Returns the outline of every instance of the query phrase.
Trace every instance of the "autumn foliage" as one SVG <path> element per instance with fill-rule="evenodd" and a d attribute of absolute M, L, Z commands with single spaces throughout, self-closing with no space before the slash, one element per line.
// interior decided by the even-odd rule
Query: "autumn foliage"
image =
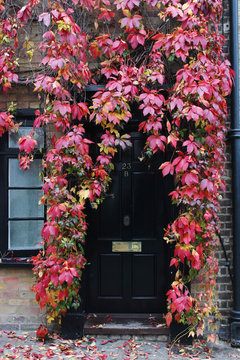
<path fill-rule="evenodd" d="M 17 79 L 17 61 L 14 53 L 18 45 L 18 34 L 35 16 L 43 27 L 42 41 L 36 46 L 42 55 L 39 66 L 42 72 L 33 78 L 34 90 L 40 94 L 42 101 L 41 110 L 37 111 L 33 128 L 46 127 L 52 123 L 59 134 L 58 139 L 54 136 L 43 163 L 46 175 L 42 203 L 48 205 L 48 215 L 42 231 L 44 248 L 33 260 L 36 283 L 33 288 L 41 307 L 47 307 L 50 321 L 66 313 L 67 309 L 79 307 L 79 290 L 81 277 L 86 261 L 84 257 L 84 244 L 87 227 L 85 212 L 86 201 L 96 208 L 102 200 L 108 188 L 114 157 L 119 146 L 123 148 L 130 145 L 130 137 L 124 133 L 124 125 L 131 120 L 130 103 L 137 103 L 145 118 L 139 125 L 139 131 L 146 132 L 145 157 L 168 149 L 171 154 L 171 159 L 160 166 L 163 176 L 170 175 L 175 177 L 176 188 L 170 194 L 173 203 L 177 207 L 179 216 L 166 228 L 165 241 L 176 244 L 170 266 L 176 269 L 175 278 L 167 294 L 168 308 L 166 319 L 169 326 L 173 319 L 189 325 L 190 334 L 203 334 L 204 318 L 219 314 L 214 299 L 214 288 L 218 268 L 215 252 L 218 242 L 219 220 L 218 216 L 220 195 L 225 186 L 223 179 L 225 156 L 225 123 L 227 116 L 226 97 L 230 94 L 233 74 L 222 52 L 224 38 L 218 33 L 217 26 L 222 10 L 220 0 L 142 0 L 114 0 L 74 0 L 48 1 L 43 12 L 38 0 L 30 0 L 13 17 L 0 0 L 2 15 L 0 26 L 0 39 L 2 46 L 0 54 L 0 80 L 4 93 Z M 89 121 L 101 127 L 103 133 L 98 144 L 99 154 L 93 159 L 89 150 L 93 143 L 85 136 L 85 126 Z M 36 142 L 30 135 L 19 140 L 19 145 L 22 156 L 20 166 L 26 170 L 30 165 Z M 17 128 L 12 115 L 4 111 L 0 115 L 0 133 Z M 105 88 L 96 92 L 90 104 L 85 101 L 85 86 L 98 83 L 104 84 Z M 189 291 L 189 283 L 198 276 L 201 280 L 202 290 L 196 297 Z M 155 27 L 150 23 L 146 14 L 153 14 L 156 21 Z M 90 29 L 83 23 L 84 16 L 90 18 Z M 27 47 L 30 60 L 32 55 Z"/>
<path fill-rule="evenodd" d="M 41 324 L 41 326 L 40 324 L 36 332 L 36 338 L 40 340 L 44 340 L 47 336 L 48 335 L 48 331 L 46 327 L 47 326 L 45 326 Z"/>

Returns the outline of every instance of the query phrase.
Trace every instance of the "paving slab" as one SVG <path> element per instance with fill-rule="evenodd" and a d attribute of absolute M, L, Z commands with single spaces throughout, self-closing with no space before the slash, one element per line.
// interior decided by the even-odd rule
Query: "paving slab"
<path fill-rule="evenodd" d="M 37 340 L 34 332 L 16 332 L 0 330 L 0 360 L 18 359 L 43 360 L 48 359 L 59 360 L 63 359 L 102 360 L 144 360 L 191 359 L 217 359 L 221 360 L 234 359 L 240 359 L 240 349 L 231 347 L 227 342 L 220 342 L 212 345 L 208 344 L 204 341 L 197 341 L 191 346 L 176 345 L 172 346 L 165 342 L 153 341 L 142 338 L 124 336 L 124 338 L 114 337 L 109 338 L 106 336 L 94 338 L 95 337 L 84 337 L 83 339 L 71 340 L 61 339 L 59 335 L 53 334 L 44 342 Z"/>

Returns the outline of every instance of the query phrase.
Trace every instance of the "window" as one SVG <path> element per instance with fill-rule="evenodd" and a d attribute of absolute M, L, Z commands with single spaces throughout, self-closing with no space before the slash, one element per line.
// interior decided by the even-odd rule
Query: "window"
<path fill-rule="evenodd" d="M 39 177 L 39 173 L 41 164 L 41 154 L 38 149 L 30 169 L 25 171 L 19 169 L 18 152 L 18 139 L 30 133 L 33 122 L 33 111 L 18 111 L 17 118 L 22 124 L 17 134 L 5 134 L 0 140 L 0 253 L 1 257 L 13 258 L 26 257 L 30 256 L 37 252 L 41 247 L 40 243 L 41 239 L 41 230 L 44 222 L 45 214 L 44 206 L 39 206 L 39 201 L 42 195 L 42 182 Z M 39 148 L 44 148 L 44 133 L 42 128 L 35 132 L 34 138 L 37 140 Z"/>

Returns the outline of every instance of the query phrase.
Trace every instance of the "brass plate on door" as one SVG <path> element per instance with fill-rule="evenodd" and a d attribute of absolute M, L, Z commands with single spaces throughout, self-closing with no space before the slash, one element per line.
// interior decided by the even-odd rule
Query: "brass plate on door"
<path fill-rule="evenodd" d="M 112 244 L 112 252 L 142 252 L 142 242 L 138 241 L 139 242 L 119 242 L 113 241 Z"/>

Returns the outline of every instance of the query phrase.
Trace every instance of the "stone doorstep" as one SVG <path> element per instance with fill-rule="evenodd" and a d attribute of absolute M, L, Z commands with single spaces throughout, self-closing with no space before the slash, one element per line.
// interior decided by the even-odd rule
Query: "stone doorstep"
<path fill-rule="evenodd" d="M 161 314 L 103 314 L 97 313 L 99 314 L 88 314 L 86 321 L 84 325 L 84 335 L 96 335 L 100 336 L 104 335 L 115 336 L 119 336 L 130 335 L 140 337 L 149 337 L 149 340 L 153 340 L 153 336 L 157 340 L 167 341 L 169 336 L 169 329 L 166 327 L 165 322 Z"/>

